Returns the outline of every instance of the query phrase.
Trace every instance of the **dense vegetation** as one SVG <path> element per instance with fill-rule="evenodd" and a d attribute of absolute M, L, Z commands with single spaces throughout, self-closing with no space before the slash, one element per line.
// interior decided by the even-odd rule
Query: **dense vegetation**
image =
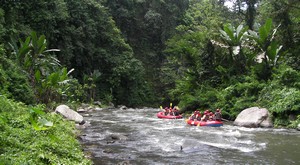
<path fill-rule="evenodd" d="M 240 1 L 234 5 L 232 10 L 228 10 L 224 5 L 219 5 L 220 1 L 196 1 L 190 1 L 190 7 L 183 18 L 184 23 L 176 27 L 177 31 L 167 43 L 167 47 L 165 51 L 167 58 L 165 65 L 162 69 L 162 73 L 176 79 L 175 86 L 169 85 L 169 92 L 174 99 L 178 99 L 180 107 L 184 107 L 183 111 L 194 109 L 214 109 L 219 108 L 223 109 L 223 113 L 227 118 L 234 119 L 241 110 L 253 106 L 265 107 L 269 109 L 273 117 L 276 126 L 285 125 L 295 126 L 299 121 L 300 106 L 299 93 L 299 60 L 295 59 L 299 56 L 299 29 L 295 28 L 299 25 L 299 2 L 283 1 Z M 279 11 L 273 7 L 280 5 L 286 6 Z M 289 33 L 289 41 L 285 41 L 286 39 L 287 33 Z M 284 25 L 287 18 L 289 25 Z M 298 117 L 298 122 L 289 120 L 294 120 Z M 288 26 L 290 31 L 285 31 Z M 241 5 L 248 3 L 245 7 Z M 253 5 L 258 7 L 251 8 Z M 227 15 L 226 19 L 223 15 Z M 171 83 L 175 81 L 167 81 Z"/>
<path fill-rule="evenodd" d="M 296 0 L 160 0 L 153 1 L 139 0 L 85 0 L 81 1 L 71 0 L 32 1 L 4 0 L 0 4 L 0 77 L 1 105 L 8 105 L 1 108 L 1 130 L 8 133 L 1 135 L 1 161 L 10 162 L 20 150 L 22 155 L 18 161 L 29 160 L 37 163 L 44 161 L 54 165 L 61 160 L 61 164 L 70 164 L 59 149 L 52 143 L 45 147 L 43 136 L 52 139 L 52 142 L 64 138 L 59 135 L 62 130 L 56 123 L 48 129 L 47 125 L 55 121 L 62 122 L 60 118 L 46 113 L 42 122 L 31 116 L 32 109 L 52 111 L 54 106 L 60 103 L 72 103 L 100 101 L 105 104 L 113 103 L 117 105 L 123 104 L 131 107 L 148 106 L 157 107 L 162 104 L 178 104 L 184 113 L 198 109 L 212 109 L 221 108 L 224 117 L 233 120 L 242 109 L 254 106 L 266 107 L 271 112 L 275 125 L 293 127 L 300 123 L 300 63 L 299 59 L 300 49 L 299 45 L 300 31 L 300 2 Z M 81 152 L 77 151 L 68 156 L 76 161 L 82 158 Z M 69 133 L 67 138 L 72 141 L 64 146 L 75 145 L 73 134 Z M 30 150 L 32 155 L 26 155 L 24 148 L 37 147 Z M 54 155 L 44 155 L 44 148 L 49 149 Z M 27 138 L 34 135 L 38 137 L 37 141 Z M 229 1 L 232 7 L 227 7 Z"/>
<path fill-rule="evenodd" d="M 14 164 L 92 164 L 90 160 L 84 158 L 79 142 L 75 139 L 74 123 L 65 121 L 62 117 L 54 113 L 46 113 L 42 110 L 46 107 L 38 106 L 27 106 L 21 103 L 17 103 L 2 96 L 0 96 L 0 128 L 1 132 L 0 137 L 0 143 L 1 147 L 0 152 L 0 162 L 7 165 Z"/>

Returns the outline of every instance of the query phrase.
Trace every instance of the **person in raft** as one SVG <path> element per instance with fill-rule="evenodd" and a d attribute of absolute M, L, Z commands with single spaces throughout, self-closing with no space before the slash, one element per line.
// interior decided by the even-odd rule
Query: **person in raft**
<path fill-rule="evenodd" d="M 195 112 L 189 117 L 189 120 L 195 120 L 196 118 L 197 111 L 193 111 Z"/>
<path fill-rule="evenodd" d="M 222 115 L 220 109 L 217 109 L 214 115 L 214 120 L 219 121 L 223 120 L 222 119 Z"/>
<path fill-rule="evenodd" d="M 209 115 L 209 120 L 211 121 L 215 120 L 215 116 L 213 112 L 210 112 Z"/>
<path fill-rule="evenodd" d="M 172 110 L 172 115 L 177 116 L 179 115 L 179 107 L 178 106 L 174 106 L 174 108 Z"/>
<path fill-rule="evenodd" d="M 197 109 L 196 119 L 197 121 L 201 121 L 202 113 L 198 110 Z"/>
<path fill-rule="evenodd" d="M 164 110 L 164 114 L 166 117 L 169 113 L 170 114 L 169 108 L 167 107 L 165 107 Z"/>
<path fill-rule="evenodd" d="M 209 110 L 205 110 L 204 113 L 203 118 L 202 116 L 201 121 L 205 121 L 205 122 L 209 120 L 209 115 L 210 117 L 209 113 L 210 114 Z"/>
<path fill-rule="evenodd" d="M 194 111 L 194 112 L 189 118 L 190 120 L 197 121 L 201 121 L 202 114 L 201 113 L 199 110 L 198 110 Z"/>

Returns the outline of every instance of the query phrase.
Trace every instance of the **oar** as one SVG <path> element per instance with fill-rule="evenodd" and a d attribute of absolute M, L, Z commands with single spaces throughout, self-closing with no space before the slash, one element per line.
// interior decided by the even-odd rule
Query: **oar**
<path fill-rule="evenodd" d="M 170 108 L 172 108 L 172 103 L 170 103 Z"/>
<path fill-rule="evenodd" d="M 227 122 L 229 122 L 229 120 L 222 118 L 220 119 Z"/>
<path fill-rule="evenodd" d="M 163 110 L 162 106 L 160 106 L 160 109 Z"/>

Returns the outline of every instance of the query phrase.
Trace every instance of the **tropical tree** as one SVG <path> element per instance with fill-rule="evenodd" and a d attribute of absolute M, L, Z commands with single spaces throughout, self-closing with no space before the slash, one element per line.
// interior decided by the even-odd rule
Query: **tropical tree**
<path fill-rule="evenodd" d="M 17 44 L 11 44 L 15 51 L 14 53 L 16 57 L 16 59 L 19 64 L 24 70 L 28 77 L 31 83 L 32 88 L 35 92 L 37 102 L 47 103 L 54 100 L 61 101 L 57 95 L 58 94 L 62 94 L 60 90 L 59 84 L 65 82 L 68 78 L 69 73 L 66 68 L 60 69 L 60 64 L 56 57 L 50 54 L 50 52 L 55 52 L 60 50 L 56 49 L 47 49 L 47 41 L 44 35 L 41 35 L 39 38 L 36 33 L 37 32 L 32 32 L 30 36 L 24 41 L 20 40 L 20 47 L 18 48 Z"/>
<path fill-rule="evenodd" d="M 258 33 L 254 31 L 250 30 L 249 31 L 249 37 L 255 41 L 254 43 L 257 47 L 259 50 L 259 56 L 258 58 L 262 60 L 263 64 L 262 77 L 264 77 L 264 79 L 269 79 L 271 75 L 272 69 L 272 68 L 276 66 L 279 58 L 280 56 L 280 50 L 282 49 L 282 45 L 279 44 L 275 39 L 275 35 L 279 26 L 274 29 L 273 30 L 272 23 L 272 19 L 268 19 L 265 23 L 264 25 L 263 25 L 259 28 Z"/>
<path fill-rule="evenodd" d="M 243 45 L 241 44 L 244 44 L 246 37 L 248 28 L 243 26 L 242 24 L 240 25 L 236 28 L 234 27 L 230 24 L 225 24 L 223 30 L 220 30 L 221 36 L 223 40 L 228 47 L 230 60 L 231 60 L 234 65 L 232 66 L 235 67 L 240 73 L 244 73 L 246 70 L 247 58 L 244 53 L 243 50 Z"/>
<path fill-rule="evenodd" d="M 258 9 L 260 13 L 258 19 L 263 20 L 266 18 L 272 18 L 274 25 L 276 26 L 281 25 L 276 34 L 276 38 L 283 46 L 281 51 L 287 52 L 283 59 L 285 61 L 296 70 L 300 70 L 300 65 L 298 65 L 300 61 L 298 57 L 299 53 L 300 53 L 299 40 L 300 31 L 299 27 L 300 9 L 299 11 L 300 5 L 300 1 L 294 0 L 262 0 L 261 4 L 260 4 Z"/>

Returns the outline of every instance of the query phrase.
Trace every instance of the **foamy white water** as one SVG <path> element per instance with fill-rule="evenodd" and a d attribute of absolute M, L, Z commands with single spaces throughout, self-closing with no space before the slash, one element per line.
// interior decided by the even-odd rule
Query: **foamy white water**
<path fill-rule="evenodd" d="M 84 119 L 91 123 L 92 126 L 83 131 L 82 142 L 84 149 L 92 153 L 95 164 L 116 164 L 126 160 L 132 164 L 300 164 L 300 157 L 299 159 L 300 148 L 298 141 L 300 132 L 283 129 L 269 129 L 236 127 L 226 123 L 221 127 L 200 127 L 187 125 L 184 119 L 158 119 L 155 114 L 161 110 L 148 108 L 146 109 L 130 109 L 124 110 L 114 109 L 92 112 Z"/>

